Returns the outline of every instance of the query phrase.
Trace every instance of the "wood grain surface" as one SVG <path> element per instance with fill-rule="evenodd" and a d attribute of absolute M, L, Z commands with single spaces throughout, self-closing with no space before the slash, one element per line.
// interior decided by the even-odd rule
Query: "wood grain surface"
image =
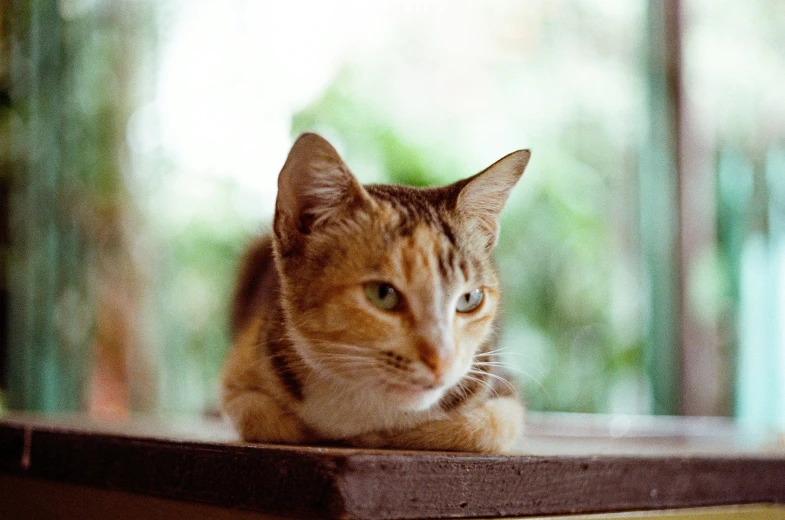
<path fill-rule="evenodd" d="M 56 419 L 26 416 L 10 416 L 0 419 L 0 473 L 271 514 L 309 517 L 370 519 L 525 516 L 666 509 L 734 504 L 785 504 L 785 452 L 775 444 L 756 449 L 733 440 L 732 427 L 717 438 L 717 430 L 708 434 L 714 441 L 710 450 L 696 449 L 701 432 L 689 432 L 689 428 L 666 430 L 660 437 L 639 433 L 626 440 L 610 437 L 603 440 L 597 429 L 585 428 L 590 434 L 580 437 L 580 429 L 573 423 L 574 436 L 542 434 L 539 439 L 554 446 L 570 444 L 571 450 L 534 455 L 484 456 L 470 454 L 349 449 L 337 447 L 292 447 L 235 443 L 223 425 L 204 421 L 162 422 L 141 418 L 121 424 L 101 424 L 79 416 Z M 622 442 L 618 454 L 607 447 Z M 636 454 L 635 445 L 651 447 Z M 729 448 L 723 452 L 719 446 L 723 440 Z M 532 434 L 527 442 L 535 443 L 538 437 Z"/>

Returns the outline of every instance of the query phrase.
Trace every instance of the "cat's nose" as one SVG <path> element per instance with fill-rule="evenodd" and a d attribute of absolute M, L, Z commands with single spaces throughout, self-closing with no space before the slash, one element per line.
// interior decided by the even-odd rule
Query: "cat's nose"
<path fill-rule="evenodd" d="M 437 341 L 421 340 L 417 345 L 417 350 L 421 361 L 428 367 L 435 377 L 437 382 L 440 382 L 441 378 L 451 365 L 455 357 L 455 350 L 452 344 L 444 341 Z"/>

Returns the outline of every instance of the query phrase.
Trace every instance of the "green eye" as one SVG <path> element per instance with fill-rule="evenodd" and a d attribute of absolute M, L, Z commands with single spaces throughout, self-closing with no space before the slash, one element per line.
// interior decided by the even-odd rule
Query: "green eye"
<path fill-rule="evenodd" d="M 392 310 L 400 303 L 400 296 L 398 292 L 394 287 L 387 283 L 381 282 L 369 282 L 364 285 L 365 293 L 370 301 L 376 306 L 384 310 Z"/>
<path fill-rule="evenodd" d="M 478 308 L 484 299 L 484 292 L 480 289 L 476 289 L 468 293 L 463 294 L 458 300 L 456 304 L 456 309 L 458 312 L 467 313 L 472 311 Z"/>

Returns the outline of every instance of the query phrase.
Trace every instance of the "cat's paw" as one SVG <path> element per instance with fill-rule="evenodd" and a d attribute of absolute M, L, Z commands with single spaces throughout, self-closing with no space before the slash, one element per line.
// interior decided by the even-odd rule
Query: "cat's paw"
<path fill-rule="evenodd" d="M 480 407 L 469 412 L 467 416 L 469 423 L 475 426 L 471 434 L 466 437 L 470 445 L 468 451 L 473 451 L 487 453 L 505 453 L 511 451 L 522 436 L 524 416 L 524 410 L 522 405 L 517 399 L 507 397 L 489 399 Z"/>
<path fill-rule="evenodd" d="M 224 412 L 243 441 L 250 442 L 263 442 L 293 444 L 301 444 L 314 440 L 300 420 L 292 414 L 283 409 L 270 397 L 259 392 L 253 391 L 240 394 L 224 402 Z"/>
<path fill-rule="evenodd" d="M 404 449 L 445 451 L 460 451 L 480 453 L 504 453 L 512 450 L 522 435 L 524 410 L 522 405 L 517 399 L 510 397 L 490 399 L 475 407 L 465 410 L 457 411 L 443 419 L 426 422 L 410 429 L 388 434 L 385 447 Z"/>

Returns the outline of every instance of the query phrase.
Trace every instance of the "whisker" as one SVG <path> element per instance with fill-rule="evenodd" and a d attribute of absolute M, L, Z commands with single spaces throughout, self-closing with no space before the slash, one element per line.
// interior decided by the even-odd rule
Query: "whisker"
<path fill-rule="evenodd" d="M 503 360 L 505 357 L 513 355 L 514 356 L 525 357 L 526 353 L 512 351 L 506 348 L 502 348 L 486 353 L 475 354 L 474 358 L 475 360 L 483 357 L 488 357 L 489 353 L 497 354 L 497 361 L 501 363 L 506 363 L 505 368 L 521 373 L 531 378 L 539 383 L 534 375 L 520 368 L 520 362 L 517 358 L 514 364 Z M 534 367 L 527 367 L 531 369 L 534 369 L 539 373 L 537 377 L 545 377 L 545 370 Z"/>
<path fill-rule="evenodd" d="M 457 382 L 450 390 L 450 391 L 454 390 L 458 392 L 460 401 L 464 401 L 469 395 L 465 379 L 467 378 L 463 378 Z"/>
<path fill-rule="evenodd" d="M 473 355 L 476 357 L 484 357 L 496 355 L 510 355 L 525 356 L 525 353 L 513 351 L 508 348 L 504 347 L 496 349 L 490 351 L 478 352 Z"/>
<path fill-rule="evenodd" d="M 494 394 L 494 397 L 498 397 L 498 393 L 489 382 L 483 379 L 472 376 L 467 373 L 464 378 L 478 383 Z"/>
<path fill-rule="evenodd" d="M 528 375 L 524 370 L 519 367 L 507 363 L 501 362 L 476 362 L 471 366 L 483 366 L 503 368 L 503 369 L 508 370 L 526 375 Z"/>
<path fill-rule="evenodd" d="M 517 393 L 517 388 L 509 381 L 505 378 L 489 372 L 478 372 L 470 370 L 470 373 L 476 373 L 480 374 L 481 373 L 493 378 L 501 382 L 511 390 L 515 393 Z"/>
<path fill-rule="evenodd" d="M 460 396 L 461 400 L 466 399 L 466 398 L 468 394 L 468 388 L 466 387 L 464 379 L 463 378 L 452 388 L 455 388 L 459 393 L 460 391 Z"/>
<path fill-rule="evenodd" d="M 354 360 L 371 360 L 366 356 L 361 356 L 344 354 L 336 353 L 322 353 L 313 357 L 317 359 L 334 360 L 345 360 L 349 361 Z"/>
<path fill-rule="evenodd" d="M 344 349 L 348 351 L 362 352 L 364 353 L 376 350 L 371 348 L 352 344 L 332 341 L 315 339 L 308 340 L 311 344 L 335 348 Z"/>
<path fill-rule="evenodd" d="M 542 382 L 536 377 L 529 372 L 519 367 L 517 367 L 513 370 L 526 377 L 530 380 L 533 381 L 544 394 L 549 401 L 553 402 L 553 399 L 550 393 Z"/>

